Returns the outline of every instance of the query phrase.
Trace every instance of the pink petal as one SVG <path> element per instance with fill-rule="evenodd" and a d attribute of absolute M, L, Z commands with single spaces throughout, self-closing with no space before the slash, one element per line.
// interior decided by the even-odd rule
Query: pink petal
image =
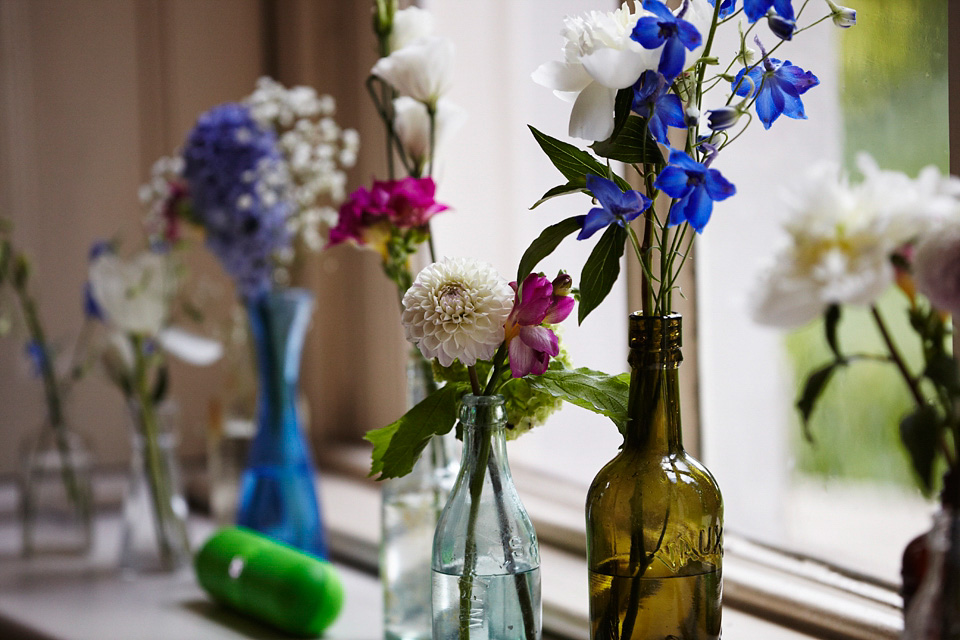
<path fill-rule="evenodd" d="M 575 305 L 575 299 L 571 296 L 555 296 L 553 302 L 547 310 L 543 322 L 550 324 L 558 324 L 567 318 L 572 311 Z"/>
<path fill-rule="evenodd" d="M 513 378 L 519 378 L 529 374 L 536 364 L 536 355 L 533 350 L 528 346 L 518 337 L 510 341 L 508 349 L 511 374 Z"/>
<path fill-rule="evenodd" d="M 559 344 L 556 335 L 550 330 L 544 327 L 539 326 L 527 327 L 520 328 L 519 334 L 519 338 L 527 345 L 534 350 L 548 354 L 550 356 L 557 356 L 559 352 Z"/>

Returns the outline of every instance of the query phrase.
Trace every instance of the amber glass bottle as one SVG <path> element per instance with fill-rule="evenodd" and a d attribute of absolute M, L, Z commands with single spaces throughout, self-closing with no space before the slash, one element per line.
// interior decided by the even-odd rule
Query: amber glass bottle
<path fill-rule="evenodd" d="M 591 638 L 595 640 L 717 640 L 721 634 L 722 499 L 717 484 L 707 469 L 682 449 L 678 371 L 681 360 L 681 317 L 677 315 L 649 317 L 636 313 L 630 316 L 629 336 L 631 375 L 628 423 L 621 452 L 598 473 L 589 490 L 586 505 L 590 600 Z"/>

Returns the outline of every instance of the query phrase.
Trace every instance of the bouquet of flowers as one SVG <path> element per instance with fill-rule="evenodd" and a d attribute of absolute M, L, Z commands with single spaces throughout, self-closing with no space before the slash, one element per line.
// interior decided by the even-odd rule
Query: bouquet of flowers
<path fill-rule="evenodd" d="M 808 424 L 821 396 L 839 371 L 867 362 L 889 364 L 900 374 L 912 400 L 912 408 L 899 420 L 900 437 L 921 490 L 928 495 L 939 485 L 942 513 L 948 516 L 960 509 L 960 481 L 957 444 L 960 437 L 960 370 L 952 354 L 952 315 L 960 314 L 960 179 L 942 176 L 935 167 L 927 167 L 914 180 L 899 172 L 880 169 L 870 157 L 861 154 L 858 164 L 862 179 L 854 183 L 832 162 L 816 166 L 792 189 L 788 200 L 787 241 L 760 277 L 752 315 L 758 322 L 779 327 L 799 327 L 821 316 L 832 357 L 808 375 L 796 402 L 807 439 L 814 440 Z M 920 550 L 927 541 L 921 537 L 908 546 L 904 556 L 904 594 L 908 633 L 904 637 L 929 637 L 923 625 L 940 623 L 928 598 L 943 595 L 944 622 L 951 616 L 955 625 L 957 610 L 948 599 L 960 583 L 943 562 L 943 552 L 951 547 L 953 536 L 944 531 L 944 547 Z M 844 347 L 838 330 L 846 308 L 866 308 L 884 347 L 883 352 L 852 352 Z M 902 293 L 902 304 L 920 351 L 920 367 L 910 365 L 914 360 L 897 340 L 879 306 L 878 299 L 894 287 Z M 924 573 L 935 579 L 923 605 L 917 588 Z M 915 592 L 918 607 L 910 607 Z M 941 521 L 950 529 L 949 517 Z"/>
<path fill-rule="evenodd" d="M 427 246 L 431 262 L 437 259 L 430 229 L 430 218 L 450 208 L 435 201 L 436 185 L 432 176 L 437 170 L 437 154 L 466 119 L 463 110 L 444 96 L 452 81 L 453 42 L 434 33 L 434 19 L 431 13 L 416 6 L 398 10 L 396 0 L 378 0 L 375 4 L 374 25 L 381 57 L 371 70 L 366 86 L 384 126 L 386 138 L 387 180 L 375 181 L 370 188 L 359 187 L 341 207 L 337 223 L 330 233 L 330 247 L 347 242 L 379 252 L 384 272 L 396 286 L 401 297 L 414 280 L 410 260 L 423 244 Z M 402 178 L 398 174 L 397 161 L 402 167 Z"/>
<path fill-rule="evenodd" d="M 156 552 L 160 568 L 173 569 L 189 558 L 189 541 L 185 525 L 186 504 L 181 495 L 168 447 L 172 437 L 160 416 L 159 407 L 168 392 L 168 369 L 165 354 L 169 353 L 188 363 L 198 366 L 212 365 L 222 356 L 220 343 L 190 333 L 171 324 L 172 303 L 178 291 L 179 278 L 174 258 L 167 253 L 147 249 L 125 259 L 117 255 L 114 244 L 99 242 L 93 245 L 90 255 L 87 313 L 100 321 L 109 332 L 100 356 L 107 375 L 122 393 L 130 411 L 134 434 L 134 456 L 142 465 L 146 480 L 144 487 L 135 473 L 127 499 L 129 505 L 143 498 L 149 503 L 156 546 L 141 547 L 136 530 L 143 525 L 127 521 L 121 563 L 131 568 L 144 568 L 150 564 Z"/>
<path fill-rule="evenodd" d="M 202 227 L 207 244 L 237 283 L 239 295 L 247 300 L 277 284 L 289 284 L 291 270 L 302 257 L 303 250 L 316 251 L 323 249 L 337 220 L 336 206 L 345 199 L 346 170 L 355 164 L 360 141 L 356 130 L 341 128 L 334 119 L 335 103 L 329 95 L 318 96 L 312 88 L 300 86 L 287 89 L 270 78 L 259 78 L 255 92 L 240 102 L 221 105 L 202 115 L 179 154 L 156 161 L 150 181 L 141 188 L 140 198 L 148 209 L 147 226 L 155 243 L 175 244 L 184 238 L 183 221 Z"/>
<path fill-rule="evenodd" d="M 82 547 L 87 548 L 89 544 L 92 498 L 89 478 L 77 469 L 77 463 L 84 452 L 79 451 L 66 414 L 65 401 L 72 387 L 86 372 L 80 358 L 85 351 L 89 335 L 90 324 L 85 322 L 75 345 L 66 371 L 59 371 L 57 365 L 59 350 L 50 342 L 30 286 L 31 265 L 28 256 L 14 247 L 12 236 L 12 223 L 0 217 L 0 291 L 12 293 L 28 336 L 25 351 L 32 362 L 35 375 L 42 381 L 47 412 L 43 428 L 32 445 L 31 455 L 43 455 L 46 444 L 43 440 L 52 436 L 53 446 L 56 452 L 66 498 L 85 532 Z M 10 300 L 4 294 L 0 301 L 0 337 L 10 331 L 12 323 L 6 303 Z M 28 531 L 32 524 L 24 522 L 24 551 L 28 554 L 33 551 L 33 540 Z M 32 508 L 30 497 L 24 496 L 25 511 L 30 517 Z M 85 294 L 85 306 L 90 307 L 90 295 L 88 290 Z"/>
<path fill-rule="evenodd" d="M 779 117 L 806 119 L 801 95 L 820 84 L 814 73 L 773 55 L 792 38 L 829 18 L 841 28 L 855 24 L 855 12 L 827 0 L 829 13 L 800 27 L 810 2 L 805 0 L 796 12 L 790 0 L 745 0 L 740 8 L 735 0 L 686 0 L 673 12 L 658 0 L 644 0 L 634 12 L 626 4 L 612 13 L 595 12 L 565 19 L 563 60 L 545 63 L 533 73 L 533 80 L 573 103 L 569 124 L 569 135 L 590 141 L 588 151 L 549 136 L 531 127 L 535 139 L 567 181 L 547 191 L 534 207 L 556 196 L 587 192 L 600 206 L 548 227 L 528 249 L 521 264 L 532 269 L 570 234 L 584 241 L 603 231 L 581 273 L 579 322 L 604 300 L 619 275 L 621 257 L 629 244 L 642 270 L 642 309 L 645 316 L 670 314 L 679 271 L 691 254 L 694 240 L 709 223 L 714 203 L 731 197 L 737 191 L 715 166 L 724 149 L 735 141 L 756 116 L 768 130 Z M 739 49 L 729 61 L 720 61 L 714 50 L 716 32 L 727 25 L 740 24 Z M 757 32 L 765 21 L 776 44 L 765 46 Z M 666 215 L 658 215 L 654 206 L 661 199 L 670 201 Z M 621 176 L 613 172 L 611 162 L 621 162 L 627 171 Z M 631 190 L 630 171 L 644 192 Z M 628 223 L 640 219 L 640 234 Z"/>

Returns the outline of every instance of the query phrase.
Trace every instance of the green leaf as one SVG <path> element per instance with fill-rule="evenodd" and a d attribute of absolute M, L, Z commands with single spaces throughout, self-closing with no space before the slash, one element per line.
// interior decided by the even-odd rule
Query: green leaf
<path fill-rule="evenodd" d="M 587 315 L 601 303 L 609 293 L 620 272 L 620 259 L 623 254 L 627 237 L 627 229 L 615 223 L 609 225 L 587 260 L 582 271 L 580 283 L 581 300 L 578 310 L 578 324 L 582 324 Z"/>
<path fill-rule="evenodd" d="M 947 391 L 951 397 L 955 397 L 960 394 L 960 371 L 956 360 L 946 353 L 941 351 L 934 354 L 927 363 L 926 367 L 924 371 L 924 375 Z"/>
<path fill-rule="evenodd" d="M 924 493 L 928 495 L 933 491 L 933 474 L 939 431 L 941 425 L 937 411 L 932 406 L 926 405 L 917 409 L 902 420 L 900 424 L 900 433 L 901 439 L 908 453 Z"/>
<path fill-rule="evenodd" d="M 627 122 L 631 112 L 632 108 L 634 93 L 633 86 L 621 89 L 617 92 L 615 100 L 614 121 L 614 128 L 610 138 L 611 140 L 617 137 Z"/>
<path fill-rule="evenodd" d="M 456 411 L 461 398 L 469 389 L 469 385 L 459 384 L 448 384 L 433 393 L 412 408 L 398 420 L 391 424 L 368 432 L 364 438 L 374 444 L 370 476 L 380 473 L 379 480 L 401 477 L 409 473 L 432 436 L 447 434 L 456 422 Z"/>
<path fill-rule="evenodd" d="M 530 208 L 531 210 L 548 200 L 558 196 L 579 192 L 586 192 L 586 184 L 585 175 L 579 178 L 574 179 L 563 185 L 560 185 L 549 190 L 535 203 Z"/>
<path fill-rule="evenodd" d="M 632 164 L 664 164 L 664 159 L 656 140 L 645 129 L 645 120 L 638 116 L 630 116 L 619 133 L 604 141 L 598 141 L 591 145 L 591 149 L 599 156 Z"/>
<path fill-rule="evenodd" d="M 517 282 L 522 283 L 523 279 L 532 272 L 539 262 L 552 253 L 563 239 L 582 228 L 583 216 L 573 216 L 553 225 L 546 227 L 524 252 L 519 265 Z"/>
<path fill-rule="evenodd" d="M 593 174 L 604 177 L 608 175 L 607 167 L 589 153 L 574 146 L 551 137 L 531 126 L 529 127 L 538 143 L 551 161 L 569 182 L 579 179 L 585 179 L 586 174 Z M 627 191 L 632 187 L 621 177 L 614 175 L 613 179 L 622 190 Z"/>
<path fill-rule="evenodd" d="M 585 368 L 548 370 L 540 376 L 529 376 L 525 378 L 533 389 L 541 391 L 575 405 L 610 418 L 617 426 L 621 433 L 625 432 L 629 391 L 629 374 L 609 375 L 602 372 Z"/>
<path fill-rule="evenodd" d="M 833 374 L 839 367 L 847 365 L 845 361 L 835 361 L 816 370 L 808 376 L 802 392 L 796 403 L 797 407 L 801 414 L 803 432 L 806 439 L 810 442 L 815 441 L 809 429 L 809 419 L 819 398 L 825 389 Z"/>
<path fill-rule="evenodd" d="M 167 365 L 161 365 L 157 371 L 157 375 L 152 395 L 153 402 L 157 404 L 165 398 L 168 389 L 169 377 Z"/>
<path fill-rule="evenodd" d="M 836 304 L 831 304 L 828 308 L 825 314 L 825 331 L 828 344 L 836 359 L 843 360 L 844 358 L 840 350 L 837 334 L 837 330 L 841 316 L 841 307 Z"/>

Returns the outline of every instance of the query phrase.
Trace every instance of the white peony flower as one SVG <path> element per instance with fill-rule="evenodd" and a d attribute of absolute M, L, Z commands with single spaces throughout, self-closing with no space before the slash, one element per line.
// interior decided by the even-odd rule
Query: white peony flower
<path fill-rule="evenodd" d="M 792 215 L 785 225 L 790 241 L 763 274 L 758 288 L 753 297 L 753 317 L 759 323 L 787 327 L 801 326 L 822 314 L 830 304 L 870 304 L 893 283 L 894 274 L 890 255 L 910 239 L 908 228 L 897 214 L 902 195 L 897 195 L 900 189 L 913 191 L 906 178 L 899 174 L 900 179 L 875 173 L 859 185 L 851 186 L 836 164 L 824 163 L 814 167 L 792 193 L 787 203 Z"/>
<path fill-rule="evenodd" d="M 435 106 L 440 97 L 447 92 L 452 81 L 454 45 L 450 39 L 435 36 L 416 41 L 401 49 L 394 51 L 389 56 L 379 59 L 370 72 L 391 85 L 399 94 L 408 96 L 431 107 Z"/>
<path fill-rule="evenodd" d="M 123 332 L 151 337 L 156 336 L 166 323 L 168 312 L 168 301 L 174 286 L 174 277 L 164 256 L 151 252 L 143 252 L 126 261 L 107 251 L 95 258 L 88 269 L 92 295 L 109 322 Z"/>
<path fill-rule="evenodd" d="M 415 6 L 399 10 L 394 14 L 393 23 L 389 44 L 391 52 L 404 48 L 416 41 L 433 35 L 434 27 L 434 15 L 428 11 Z"/>
<path fill-rule="evenodd" d="M 532 75 L 534 82 L 553 90 L 557 96 L 573 102 L 568 135 L 589 140 L 606 140 L 614 130 L 614 104 L 617 91 L 633 85 L 644 71 L 658 68 L 661 49 L 645 49 L 630 37 L 639 17 L 655 15 L 643 9 L 633 13 L 625 3 L 621 8 L 609 13 L 593 11 L 583 16 L 569 16 L 565 19 L 562 34 L 566 40 L 563 50 L 565 60 L 547 62 L 539 67 Z"/>
<path fill-rule="evenodd" d="M 394 100 L 394 129 L 405 151 L 421 167 L 430 157 L 430 121 L 426 106 L 410 97 L 403 96 Z M 448 139 L 462 126 L 466 119 L 466 113 L 462 108 L 446 99 L 442 99 L 437 102 L 434 127 L 434 151 L 438 154 Z"/>
<path fill-rule="evenodd" d="M 442 366 L 450 366 L 455 359 L 468 366 L 492 358 L 504 338 L 504 324 L 513 306 L 514 292 L 507 282 L 489 264 L 470 258 L 447 258 L 430 265 L 420 272 L 403 297 L 402 321 L 407 340 L 417 345 L 424 356 L 429 359 L 437 358 Z"/>
<path fill-rule="evenodd" d="M 917 290 L 928 298 L 935 308 L 960 317 L 960 219 L 956 218 L 950 224 L 941 226 L 937 231 L 922 239 L 916 246 L 912 262 L 913 275 Z"/>

